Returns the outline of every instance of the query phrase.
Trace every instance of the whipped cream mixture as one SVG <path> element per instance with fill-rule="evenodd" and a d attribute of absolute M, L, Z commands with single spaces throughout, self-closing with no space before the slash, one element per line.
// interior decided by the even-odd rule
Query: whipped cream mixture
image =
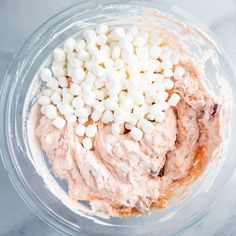
<path fill-rule="evenodd" d="M 152 73 L 162 75 L 173 83 L 165 85 L 167 93 L 165 104 L 159 113 L 156 110 L 150 115 L 150 107 L 155 103 L 152 101 L 146 116 L 141 117 L 149 126 L 139 126 L 138 120 L 128 122 L 122 117 L 122 121 L 101 116 L 97 119 L 92 118 L 92 112 L 86 118 L 77 116 L 78 112 L 74 114 L 63 114 L 58 107 L 60 92 L 47 100 L 46 96 L 40 98 L 40 109 L 34 109 L 34 118 L 29 121 L 34 129 L 34 134 L 38 139 L 41 149 L 47 153 L 54 175 L 68 183 L 68 195 L 72 202 L 86 201 L 90 208 L 90 214 L 110 216 L 125 216 L 133 214 L 149 212 L 151 208 L 159 208 L 166 207 L 169 196 L 180 186 L 187 183 L 191 183 L 201 176 L 210 161 L 216 157 L 224 138 L 224 132 L 221 120 L 226 116 L 223 104 L 214 97 L 205 84 L 203 69 L 197 60 L 174 33 L 160 27 L 158 33 L 162 40 L 159 46 L 167 47 L 178 56 L 177 60 L 172 58 L 172 65 L 166 69 L 172 68 L 172 72 L 167 73 L 164 68 L 160 68 Z M 73 81 L 73 71 L 71 75 L 66 75 L 66 81 L 61 79 L 61 84 L 67 84 Z M 47 77 L 52 75 L 45 69 L 42 78 L 47 82 Z M 73 96 L 81 97 L 75 85 L 72 91 Z M 57 51 L 54 56 L 60 61 L 63 53 Z M 68 40 L 63 50 L 70 51 L 70 44 Z M 59 73 L 58 77 L 62 77 L 60 68 L 56 68 L 55 74 Z M 58 89 L 58 86 L 49 84 L 49 89 Z M 109 108 L 110 114 L 115 114 L 115 108 Z M 58 106 L 51 108 L 46 111 L 45 106 Z M 55 100 L 54 105 L 49 104 L 50 100 Z M 156 59 L 161 63 L 166 59 Z M 106 108 L 111 107 L 113 103 L 109 103 Z M 91 129 L 86 131 L 89 124 Z M 100 26 L 100 31 L 105 28 Z M 180 67 L 180 72 L 175 72 Z M 41 109 L 41 113 L 36 111 Z M 173 98 L 174 93 L 177 97 Z"/>

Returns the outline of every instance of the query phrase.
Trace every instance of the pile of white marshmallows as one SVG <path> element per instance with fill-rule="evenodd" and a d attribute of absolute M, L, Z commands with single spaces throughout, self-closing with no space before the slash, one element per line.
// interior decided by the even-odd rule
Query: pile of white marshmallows
<path fill-rule="evenodd" d="M 95 30 L 91 29 L 84 30 L 82 37 L 72 38 L 68 38 L 61 47 L 56 48 L 53 52 L 53 59 L 51 64 L 41 70 L 40 75 L 46 86 L 41 93 L 37 103 L 41 105 L 41 113 L 51 120 L 53 125 L 59 129 L 63 129 L 66 123 L 73 123 L 77 122 L 75 133 L 84 138 L 82 142 L 85 149 L 90 150 L 93 145 L 92 139 L 96 135 L 97 127 L 95 122 L 100 121 L 105 124 L 111 123 L 111 132 L 115 135 L 119 135 L 121 131 L 121 125 L 131 131 L 129 133 L 134 140 L 140 141 L 145 133 L 153 131 L 154 127 L 152 121 L 161 122 L 165 119 L 165 112 L 171 106 L 176 106 L 180 99 L 178 94 L 171 92 L 174 86 L 175 81 L 182 79 L 185 73 L 184 68 L 178 65 L 179 61 L 178 55 L 172 51 L 157 33 L 147 32 L 135 27 L 124 28 L 120 27 L 110 27 L 103 24 L 97 26 Z M 90 126 L 85 124 L 90 120 Z"/>

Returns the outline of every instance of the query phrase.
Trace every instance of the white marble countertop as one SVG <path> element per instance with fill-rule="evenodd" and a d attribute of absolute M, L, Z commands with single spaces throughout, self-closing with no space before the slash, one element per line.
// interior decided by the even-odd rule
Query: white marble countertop
<path fill-rule="evenodd" d="M 69 6 L 79 2 L 79 0 L 59 0 L 55 1 L 51 0 L 20 0 L 16 1 L 10 0 L 0 0 L 0 74 L 2 78 L 15 52 L 36 28 L 53 15 Z M 48 235 L 50 236 L 61 235 L 36 216 L 26 205 L 16 192 L 10 181 L 0 159 L 0 178 L 1 182 L 0 187 L 0 235 L 3 236 L 32 236 Z M 206 24 L 220 39 L 226 49 L 236 62 L 236 0 L 172 0 L 173 4 L 186 10 Z M 219 202 L 213 211 L 203 220 L 189 230 L 180 234 L 186 236 L 193 236 L 197 235 L 208 236 L 225 236 L 236 235 L 236 180 L 231 187 L 231 191 L 225 194 L 224 201 Z M 0 139 L 2 134 L 0 132 Z"/>

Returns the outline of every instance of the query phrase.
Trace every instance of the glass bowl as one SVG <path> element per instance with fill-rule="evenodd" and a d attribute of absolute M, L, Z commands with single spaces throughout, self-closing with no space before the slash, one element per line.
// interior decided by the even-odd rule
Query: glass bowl
<path fill-rule="evenodd" d="M 34 160 L 29 143 L 31 130 L 27 129 L 27 119 L 42 84 L 38 80 L 37 75 L 40 67 L 53 50 L 70 36 L 80 33 L 84 28 L 93 27 L 97 23 L 105 22 L 110 25 L 137 25 L 141 27 L 149 27 L 156 24 L 161 24 L 176 31 L 194 53 L 200 57 L 201 53 L 211 50 L 214 54 L 211 61 L 206 64 L 206 81 L 217 97 L 221 95 L 219 88 L 220 84 L 228 84 L 231 89 L 235 90 L 236 71 L 231 61 L 214 36 L 208 29 L 188 14 L 182 10 L 162 1 L 108 1 L 86 1 L 67 9 L 50 19 L 38 29 L 27 41 L 15 56 L 5 76 L 1 90 L 0 121 L 1 138 L 0 142 L 3 161 L 12 182 L 18 192 L 24 200 L 40 218 L 58 230 L 68 235 L 163 235 L 172 235 L 190 227 L 204 217 L 211 210 L 219 196 L 228 191 L 227 187 L 234 173 L 236 164 L 236 149 L 234 143 L 236 139 L 236 123 L 232 121 L 236 119 L 236 114 L 234 102 L 231 108 L 230 131 L 230 137 L 227 141 L 227 147 L 224 151 L 219 161 L 212 162 L 202 178 L 190 187 L 191 194 L 182 200 L 172 200 L 167 209 L 153 210 L 150 215 L 123 217 L 105 219 L 100 217 L 75 213 L 54 196 L 45 184 L 45 180 L 36 172 Z M 41 165 L 47 165 L 47 157 L 40 151 Z M 186 26 L 190 26 L 190 35 L 186 30 Z M 236 101 L 236 96 L 232 93 L 232 100 Z M 161 12 L 167 13 L 167 19 Z M 60 188 L 61 183 L 57 182 Z"/>

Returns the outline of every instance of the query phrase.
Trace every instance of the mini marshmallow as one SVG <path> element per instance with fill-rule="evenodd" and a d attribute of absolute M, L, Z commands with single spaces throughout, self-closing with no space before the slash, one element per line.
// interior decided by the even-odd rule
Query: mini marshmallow
<path fill-rule="evenodd" d="M 99 101 L 95 108 L 95 111 L 99 114 L 101 114 L 104 110 L 105 112 L 106 108 L 104 102 L 105 101 L 101 101 L 100 103 Z"/>
<path fill-rule="evenodd" d="M 109 58 L 105 60 L 104 65 L 105 69 L 108 71 L 113 71 L 113 65 L 114 63 L 112 59 L 110 58 Z"/>
<path fill-rule="evenodd" d="M 163 85 L 164 85 L 166 90 L 170 90 L 173 89 L 174 85 L 174 82 L 170 79 L 164 79 L 163 81 Z"/>
<path fill-rule="evenodd" d="M 54 119 L 52 123 L 56 128 L 61 129 L 65 126 L 66 122 L 63 118 L 59 117 L 55 118 L 57 119 Z"/>
<path fill-rule="evenodd" d="M 132 124 L 128 122 L 125 123 L 125 127 L 127 130 L 131 130 L 135 125 Z"/>
<path fill-rule="evenodd" d="M 101 100 L 103 100 L 105 97 L 105 95 L 103 91 L 99 90 L 94 90 L 94 92 L 96 99 Z"/>
<path fill-rule="evenodd" d="M 135 108 L 134 106 L 133 112 L 132 112 L 134 117 L 137 119 L 142 119 L 144 117 L 145 113 L 144 109 L 141 108 L 143 107 L 140 107 L 136 106 Z"/>
<path fill-rule="evenodd" d="M 154 96 L 156 92 L 156 88 L 152 85 L 148 85 L 146 89 L 145 90 L 145 94 L 146 94 L 152 97 L 153 96 Z"/>
<path fill-rule="evenodd" d="M 152 98 L 156 95 L 152 96 L 149 96 L 148 94 L 145 94 L 145 103 L 149 105 L 153 104 L 154 100 L 154 98 Z"/>
<path fill-rule="evenodd" d="M 93 149 L 91 148 L 93 147 L 92 140 L 89 138 L 87 137 L 82 140 L 83 147 L 87 150 Z"/>
<path fill-rule="evenodd" d="M 94 30 L 90 29 L 86 29 L 83 34 L 84 39 L 88 42 L 87 43 L 92 45 L 96 43 L 96 32 Z"/>
<path fill-rule="evenodd" d="M 73 38 L 68 38 L 68 40 L 67 38 L 63 44 L 63 48 L 66 53 L 68 53 L 73 52 L 76 42 Z"/>
<path fill-rule="evenodd" d="M 162 107 L 164 111 L 168 110 L 170 106 L 168 102 L 167 103 L 166 101 L 162 103 Z"/>
<path fill-rule="evenodd" d="M 138 27 L 136 26 L 132 26 L 127 29 L 127 34 L 130 35 L 134 36 L 137 35 L 138 31 Z"/>
<path fill-rule="evenodd" d="M 48 81 L 46 85 L 47 87 L 53 90 L 56 90 L 58 88 L 59 84 L 57 80 L 55 78 L 51 77 Z"/>
<path fill-rule="evenodd" d="M 128 40 L 127 36 L 123 36 L 125 37 L 120 38 L 118 42 L 118 46 L 122 49 L 124 48 L 124 49 L 129 47 L 133 45 L 130 44 L 129 38 Z"/>
<path fill-rule="evenodd" d="M 56 48 L 53 52 L 53 56 L 55 61 L 58 62 L 64 62 L 66 58 L 65 51 L 64 53 L 63 49 L 60 48 Z"/>
<path fill-rule="evenodd" d="M 149 63 L 148 58 L 149 57 L 140 57 L 138 61 L 138 66 L 140 71 L 144 71 L 144 72 L 148 70 Z"/>
<path fill-rule="evenodd" d="M 156 45 L 152 46 L 151 46 L 149 50 L 149 54 L 151 58 L 156 59 L 160 56 L 162 50 L 160 49 L 162 48 Z"/>
<path fill-rule="evenodd" d="M 66 54 L 66 58 L 69 63 L 70 63 L 72 59 L 77 59 L 76 56 L 77 58 L 77 53 L 75 52 L 70 52 Z"/>
<path fill-rule="evenodd" d="M 75 50 L 78 52 L 81 50 L 85 49 L 86 45 L 86 44 L 85 40 L 81 39 L 77 39 L 79 40 L 76 40 L 75 46 Z"/>
<path fill-rule="evenodd" d="M 62 89 L 63 88 L 58 88 L 54 91 L 57 92 L 61 97 L 63 92 Z"/>
<path fill-rule="evenodd" d="M 152 116 L 156 117 L 155 116 L 161 112 L 162 112 L 162 107 L 158 104 L 153 104 L 155 105 L 151 105 L 149 108 L 149 112 Z"/>
<path fill-rule="evenodd" d="M 54 76 L 57 77 L 65 76 L 65 72 L 64 68 L 60 66 L 54 66 L 56 65 L 52 66 L 52 71 Z"/>
<path fill-rule="evenodd" d="M 130 92 L 129 94 L 129 98 L 133 100 L 136 105 L 142 105 L 145 101 L 143 94 L 136 92 Z"/>
<path fill-rule="evenodd" d="M 95 81 L 94 85 L 96 89 L 101 89 L 105 84 L 103 81 L 99 80 L 95 80 Z"/>
<path fill-rule="evenodd" d="M 101 119 L 103 123 L 107 124 L 108 123 L 113 121 L 114 117 L 113 118 L 113 114 L 110 110 L 106 110 L 103 115 Z"/>
<path fill-rule="evenodd" d="M 83 99 L 85 104 L 88 105 L 94 105 L 96 102 L 95 98 L 95 94 L 92 92 L 86 92 L 86 94 L 84 94 Z"/>
<path fill-rule="evenodd" d="M 112 98 L 110 97 L 106 99 L 104 105 L 105 103 L 105 107 L 110 110 L 113 111 L 117 109 L 118 107 L 118 106 L 117 102 Z"/>
<path fill-rule="evenodd" d="M 148 69 L 147 69 L 149 73 L 154 73 L 155 72 L 157 67 L 157 63 L 156 60 L 150 59 L 148 63 Z"/>
<path fill-rule="evenodd" d="M 120 133 L 120 125 L 116 123 L 114 123 L 113 125 L 112 123 L 111 130 L 111 131 L 114 136 L 118 136 Z"/>
<path fill-rule="evenodd" d="M 162 82 L 163 81 L 158 80 L 157 82 L 153 83 L 153 85 L 156 89 L 158 92 L 164 92 L 165 91 L 165 87 Z"/>
<path fill-rule="evenodd" d="M 46 106 L 44 105 L 49 105 L 50 103 L 50 98 L 47 96 L 40 96 L 37 102 L 39 102 L 37 103 L 43 106 L 43 105 Z"/>
<path fill-rule="evenodd" d="M 151 114 L 149 113 L 145 116 L 147 117 L 149 121 L 154 121 L 155 119 L 155 117 Z"/>
<path fill-rule="evenodd" d="M 74 112 L 74 108 L 69 104 L 63 104 L 62 110 L 61 108 L 60 111 L 63 115 L 72 115 Z M 57 106 L 58 108 L 58 105 Z"/>
<path fill-rule="evenodd" d="M 179 60 L 179 56 L 177 55 L 172 55 L 170 59 L 173 65 L 174 65 L 178 64 Z"/>
<path fill-rule="evenodd" d="M 120 102 L 124 101 L 127 97 L 128 93 L 122 90 L 119 94 L 119 100 Z"/>
<path fill-rule="evenodd" d="M 78 120 L 78 121 L 80 124 L 84 124 L 88 122 L 88 118 L 79 117 Z"/>
<path fill-rule="evenodd" d="M 135 126 L 137 125 L 138 119 L 130 115 L 129 120 L 127 118 L 126 120 L 127 114 L 131 114 L 129 113 L 125 113 L 124 116 L 124 122 L 121 123 L 127 122 L 132 125 Z"/>
<path fill-rule="evenodd" d="M 152 133 L 150 132 L 154 131 L 155 128 L 153 124 L 151 124 L 153 123 L 145 119 L 141 119 L 138 123 L 137 126 L 142 129 L 144 133 Z"/>
<path fill-rule="evenodd" d="M 162 61 L 167 60 L 172 56 L 170 55 L 172 55 L 170 50 L 163 50 L 161 54 L 160 53 L 160 58 Z"/>
<path fill-rule="evenodd" d="M 96 76 L 90 71 L 89 71 L 86 76 L 84 81 L 86 84 L 93 85 L 96 79 Z"/>
<path fill-rule="evenodd" d="M 99 64 L 104 63 L 107 57 L 106 52 L 98 50 L 94 50 L 90 52 L 90 53 L 92 57 L 92 62 L 96 63 L 94 64 Z"/>
<path fill-rule="evenodd" d="M 64 106 L 63 102 L 61 102 L 56 105 L 57 107 L 57 108 L 62 115 L 64 112 Z"/>
<path fill-rule="evenodd" d="M 162 43 L 162 39 L 157 35 L 153 35 L 152 37 L 151 35 L 149 42 L 151 43 L 149 44 L 156 45 L 160 45 Z"/>
<path fill-rule="evenodd" d="M 85 82 L 86 81 L 84 81 L 80 83 L 82 91 L 83 92 L 85 93 L 83 94 L 90 93 L 91 93 L 92 88 L 90 84 Z"/>
<path fill-rule="evenodd" d="M 102 67 L 98 65 L 94 64 L 93 63 L 91 70 L 92 68 L 92 72 L 97 76 L 100 77 L 105 76 L 106 72 L 106 70 Z"/>
<path fill-rule="evenodd" d="M 90 59 L 88 62 L 87 60 L 84 64 L 85 69 L 89 70 L 87 71 L 92 71 L 94 66 L 94 64 Z"/>
<path fill-rule="evenodd" d="M 119 70 L 123 68 L 124 68 L 125 64 L 122 60 L 118 58 L 117 61 L 116 59 L 113 65 L 113 67 L 115 70 Z"/>
<path fill-rule="evenodd" d="M 173 71 L 170 69 L 164 69 L 163 73 L 165 77 L 169 77 L 168 78 L 173 76 Z"/>
<path fill-rule="evenodd" d="M 48 106 L 42 105 L 44 106 L 41 106 L 40 111 L 44 116 L 46 113 L 46 107 Z"/>
<path fill-rule="evenodd" d="M 60 87 L 65 88 L 69 87 L 68 86 L 68 79 L 67 81 L 66 77 L 58 77 L 58 82 Z"/>
<path fill-rule="evenodd" d="M 69 93 L 71 92 L 63 91 L 62 99 L 63 103 L 67 104 L 71 104 L 73 100 L 74 97 L 73 94 Z"/>
<path fill-rule="evenodd" d="M 101 46 L 106 44 L 107 40 L 107 39 L 106 35 L 102 34 L 98 36 L 97 37 L 96 41 L 97 45 Z"/>
<path fill-rule="evenodd" d="M 115 40 L 115 41 L 120 39 L 124 37 L 125 37 L 125 33 L 124 28 L 120 27 L 116 27 L 118 28 L 114 28 L 111 33 L 110 36 L 111 39 Z"/>
<path fill-rule="evenodd" d="M 112 59 L 116 59 L 120 57 L 121 51 L 120 47 L 116 46 L 115 45 L 112 49 Z"/>
<path fill-rule="evenodd" d="M 175 80 L 180 80 L 183 76 L 185 72 L 185 69 L 183 67 L 179 66 L 177 66 L 174 72 L 174 76 Z"/>
<path fill-rule="evenodd" d="M 137 47 L 136 50 L 136 54 L 138 58 L 143 58 L 141 59 L 148 58 L 149 55 L 148 48 L 143 46 L 144 47 Z"/>
<path fill-rule="evenodd" d="M 86 133 L 85 131 L 86 136 L 91 138 L 94 137 L 97 131 L 97 126 L 93 125 L 88 125 L 86 129 Z"/>
<path fill-rule="evenodd" d="M 47 105 L 46 108 L 46 113 L 45 114 L 48 119 L 55 119 L 57 116 L 57 108 L 53 105 L 49 104 L 51 105 Z"/>
<path fill-rule="evenodd" d="M 86 50 L 82 49 L 79 51 L 78 52 L 77 56 L 80 60 L 84 61 L 88 61 L 90 59 L 90 55 Z"/>
<path fill-rule="evenodd" d="M 126 114 L 125 113 L 123 110 L 118 108 L 118 110 L 117 108 L 114 112 L 114 119 L 116 123 L 120 124 L 124 122 Z"/>
<path fill-rule="evenodd" d="M 52 77 L 52 71 L 48 68 L 43 68 L 40 73 L 40 76 L 42 80 L 46 82 L 47 81 Z"/>
<path fill-rule="evenodd" d="M 77 58 L 73 58 L 75 57 L 71 58 L 68 62 L 68 64 L 67 68 L 72 67 L 70 68 L 75 69 L 82 66 L 83 64 L 82 60 L 81 60 Z"/>
<path fill-rule="evenodd" d="M 100 113 L 95 110 L 95 112 L 94 110 L 92 114 L 91 115 L 91 119 L 96 122 L 100 119 L 101 119 L 102 115 L 102 113 Z"/>
<path fill-rule="evenodd" d="M 77 117 L 82 118 L 88 118 L 89 114 L 88 110 L 84 107 L 82 107 L 80 108 L 75 110 L 75 113 Z"/>
<path fill-rule="evenodd" d="M 43 95 L 49 97 L 53 94 L 54 91 L 48 88 L 44 89 L 43 88 L 42 93 Z"/>
<path fill-rule="evenodd" d="M 87 109 L 89 116 L 92 112 L 92 107 L 87 105 L 85 105 L 85 108 Z"/>
<path fill-rule="evenodd" d="M 153 117 L 155 117 L 155 121 L 160 123 L 163 122 L 163 121 L 165 117 L 165 113 L 163 112 L 161 112 L 157 114 Z"/>
<path fill-rule="evenodd" d="M 142 77 L 144 81 L 145 79 L 146 85 L 147 83 L 152 84 L 152 81 L 153 83 L 156 79 L 156 74 L 147 72 L 144 74 L 143 73 L 143 77 Z"/>
<path fill-rule="evenodd" d="M 142 139 L 143 135 L 142 129 L 141 131 L 139 128 L 133 127 L 130 132 L 131 137 L 136 141 L 140 141 Z"/>
<path fill-rule="evenodd" d="M 138 34 L 134 37 L 133 44 L 137 47 L 143 46 L 146 42 L 146 38 L 144 34 L 138 33 L 140 34 Z"/>
<path fill-rule="evenodd" d="M 171 61 L 169 60 L 165 60 L 161 62 L 161 65 L 160 65 L 163 70 L 167 69 L 171 69 L 173 65 Z"/>
<path fill-rule="evenodd" d="M 120 107 L 124 110 L 129 111 L 133 109 L 134 105 L 134 101 L 130 99 L 126 98 L 128 99 L 124 99 L 121 103 Z"/>
<path fill-rule="evenodd" d="M 81 137 L 84 136 L 86 128 L 84 125 L 80 124 L 78 124 L 75 130 L 75 134 Z"/>
<path fill-rule="evenodd" d="M 65 115 L 65 118 L 68 123 L 75 123 L 77 121 L 77 117 L 74 115 Z"/>
<path fill-rule="evenodd" d="M 129 63 L 133 61 L 134 60 L 134 56 L 135 56 L 132 49 L 130 48 L 126 48 L 128 49 L 122 49 L 121 56 L 122 60 L 126 63 Z"/>
<path fill-rule="evenodd" d="M 156 62 L 156 67 L 155 72 L 161 72 L 162 71 L 161 66 L 161 62 L 158 60 L 154 61 Z"/>
<path fill-rule="evenodd" d="M 72 80 L 74 83 L 77 83 L 85 79 L 86 74 L 85 73 L 84 69 L 81 67 L 79 67 L 77 68 L 73 70 L 72 70 L 71 74 Z"/>
<path fill-rule="evenodd" d="M 81 87 L 77 84 L 73 83 L 72 85 L 71 83 L 70 89 L 70 93 L 76 96 L 77 94 L 78 96 L 81 90 Z"/>
<path fill-rule="evenodd" d="M 106 98 L 108 96 L 116 100 L 117 102 L 118 100 L 119 93 L 122 91 L 122 87 L 123 86 L 119 85 L 119 81 L 118 83 L 113 83 L 115 84 L 107 82 L 107 89 L 103 87 L 101 90 L 104 92 Z"/>
<path fill-rule="evenodd" d="M 72 102 L 72 106 L 76 109 L 78 109 L 84 106 L 84 104 L 83 99 L 79 97 L 75 97 Z"/>
<path fill-rule="evenodd" d="M 105 52 L 107 56 L 107 57 L 111 57 L 111 48 L 110 47 L 106 45 L 102 45 L 101 47 L 100 45 L 100 51 Z"/>
<path fill-rule="evenodd" d="M 173 93 L 169 99 L 168 102 L 170 106 L 176 106 L 180 100 L 180 96 L 176 93 Z"/>
<path fill-rule="evenodd" d="M 61 97 L 58 92 L 54 92 L 51 96 L 50 98 L 53 104 L 57 105 L 57 104 L 61 102 Z"/>
<path fill-rule="evenodd" d="M 54 61 L 52 63 L 51 69 L 53 65 L 54 66 L 55 66 L 63 68 L 66 66 L 66 61 L 62 62 L 58 62 Z"/>
<path fill-rule="evenodd" d="M 98 25 L 97 25 L 96 29 L 96 33 L 99 34 L 106 34 L 108 30 L 108 26 L 104 24 L 100 24 Z"/>
<path fill-rule="evenodd" d="M 159 104 L 162 103 L 168 98 L 169 94 L 166 92 L 157 92 L 153 97 L 153 98 L 155 102 L 155 103 Z"/>

